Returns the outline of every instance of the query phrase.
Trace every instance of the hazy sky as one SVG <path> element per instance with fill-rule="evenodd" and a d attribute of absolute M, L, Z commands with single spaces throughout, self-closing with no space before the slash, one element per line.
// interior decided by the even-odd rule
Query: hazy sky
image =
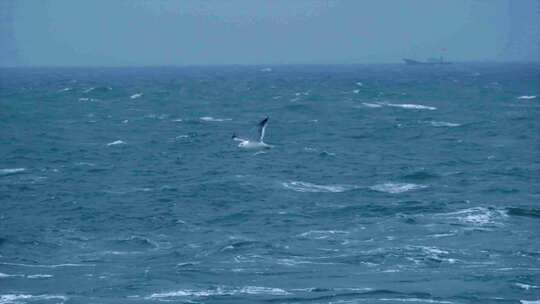
<path fill-rule="evenodd" d="M 70 0 L 0 0 L 0 65 L 77 66 L 239 64 L 336 63 L 398 62 L 404 57 L 419 59 L 443 55 L 450 61 L 540 61 L 540 0 L 354 0 L 346 1 L 292 0 L 180 0 L 176 1 Z"/>

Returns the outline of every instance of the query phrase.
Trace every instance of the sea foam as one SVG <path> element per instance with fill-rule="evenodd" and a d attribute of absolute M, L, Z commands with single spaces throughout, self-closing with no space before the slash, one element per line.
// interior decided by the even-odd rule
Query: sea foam
<path fill-rule="evenodd" d="M 387 103 L 384 105 L 391 107 L 396 107 L 406 109 L 425 110 L 436 110 L 437 108 L 435 107 L 417 104 L 397 104 Z"/>
<path fill-rule="evenodd" d="M 125 144 L 125 142 L 121 140 L 116 140 L 116 141 L 108 143 L 107 142 L 107 146 L 111 146 Z"/>
<path fill-rule="evenodd" d="M 431 126 L 438 127 L 456 127 L 461 126 L 460 124 L 456 123 L 440 121 L 428 121 L 427 123 L 431 125 Z"/>
<path fill-rule="evenodd" d="M 370 189 L 375 191 L 396 194 L 413 190 L 423 189 L 428 187 L 425 185 L 416 184 L 410 183 L 382 183 L 384 184 L 379 184 L 369 187 Z"/>
<path fill-rule="evenodd" d="M 148 299 L 161 299 L 163 300 L 168 298 L 183 297 L 198 297 L 221 296 L 229 296 L 241 294 L 262 295 L 286 295 L 291 294 L 283 289 L 277 288 L 254 286 L 246 286 L 239 288 L 222 287 L 220 286 L 215 289 L 197 290 L 188 289 L 169 292 L 161 293 L 155 293 L 145 298 Z"/>
<path fill-rule="evenodd" d="M 357 188 L 357 186 L 351 185 L 319 185 L 306 182 L 298 181 L 291 181 L 289 182 L 283 182 L 282 184 L 285 188 L 299 192 L 330 192 L 335 193 L 347 191 L 352 190 Z"/>
<path fill-rule="evenodd" d="M 0 169 L 0 176 L 3 175 L 7 175 L 20 173 L 27 170 L 25 169 L 27 168 L 7 168 L 5 169 Z"/>
<path fill-rule="evenodd" d="M 537 98 L 536 97 L 536 95 L 525 95 L 517 97 L 517 99 L 525 100 L 529 100 Z"/>
<path fill-rule="evenodd" d="M 200 117 L 201 120 L 206 121 L 213 122 L 217 122 L 230 121 L 233 119 L 227 118 L 216 118 L 208 116 L 203 116 L 205 117 Z"/>

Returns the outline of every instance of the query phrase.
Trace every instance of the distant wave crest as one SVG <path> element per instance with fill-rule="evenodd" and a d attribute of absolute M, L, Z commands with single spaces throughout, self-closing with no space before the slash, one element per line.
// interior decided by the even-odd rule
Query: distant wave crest
<path fill-rule="evenodd" d="M 415 104 L 397 104 L 387 103 L 386 106 L 392 107 L 396 107 L 406 109 L 425 110 L 435 110 L 438 108 L 434 107 L 425 105 Z"/>
<path fill-rule="evenodd" d="M 357 186 L 351 185 L 319 185 L 306 182 L 298 181 L 292 181 L 288 182 L 283 182 L 282 184 L 285 188 L 299 192 L 310 192 L 314 193 L 319 192 L 328 192 L 335 193 L 347 191 L 352 190 L 357 188 Z"/>
<path fill-rule="evenodd" d="M 275 288 L 255 286 L 245 286 L 240 288 L 236 288 L 218 287 L 214 289 L 200 290 L 194 290 L 188 289 L 169 292 L 161 293 L 155 293 L 145 298 L 147 299 L 163 299 L 179 297 L 197 297 L 220 296 L 228 296 L 241 294 L 262 295 L 287 295 L 290 293 L 280 288 Z"/>
<path fill-rule="evenodd" d="M 517 99 L 525 100 L 529 100 L 537 98 L 536 97 L 536 95 L 525 95 L 517 97 Z"/>
<path fill-rule="evenodd" d="M 0 175 L 7 175 L 20 173 L 27 170 L 24 168 L 7 168 L 5 169 L 0 169 Z"/>
<path fill-rule="evenodd" d="M 393 107 L 405 109 L 420 110 L 437 110 L 437 108 L 432 106 L 417 104 L 397 104 L 393 103 L 379 102 L 373 103 L 363 102 L 362 105 L 369 108 Z"/>
<path fill-rule="evenodd" d="M 370 189 L 375 191 L 396 194 L 413 190 L 423 189 L 428 187 L 425 185 L 416 184 L 410 183 L 382 183 L 384 184 L 379 184 L 369 187 Z"/>
<path fill-rule="evenodd" d="M 227 118 L 216 118 L 208 116 L 200 117 L 200 119 L 204 121 L 217 122 L 230 121 L 233 119 Z"/>
<path fill-rule="evenodd" d="M 425 123 L 427 123 L 431 125 L 431 126 L 438 127 L 457 127 L 462 126 L 458 123 L 447 122 L 441 121 L 429 121 Z"/>
<path fill-rule="evenodd" d="M 136 93 L 132 95 L 131 94 L 130 99 L 135 99 L 139 98 L 143 96 L 143 93 Z"/>
<path fill-rule="evenodd" d="M 116 140 L 116 141 L 108 143 L 107 146 L 121 145 L 126 143 L 125 142 L 121 140 Z"/>

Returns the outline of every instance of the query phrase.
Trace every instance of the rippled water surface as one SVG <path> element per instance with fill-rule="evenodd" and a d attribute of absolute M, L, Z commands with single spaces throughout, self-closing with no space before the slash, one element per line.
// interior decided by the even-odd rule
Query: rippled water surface
<path fill-rule="evenodd" d="M 0 69 L 0 303 L 417 303 L 540 303 L 540 96 L 540 65 L 457 65 L 441 67 L 414 67 L 401 65 L 154 68 Z M 275 147 L 265 150 L 240 149 L 230 135 L 257 138 L 256 123 L 266 116 L 270 118 L 264 141 Z"/>

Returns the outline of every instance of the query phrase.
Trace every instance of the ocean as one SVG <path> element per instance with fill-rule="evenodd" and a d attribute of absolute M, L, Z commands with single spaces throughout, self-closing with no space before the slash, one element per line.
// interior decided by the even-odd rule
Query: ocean
<path fill-rule="evenodd" d="M 109 68 L 0 68 L 0 303 L 410 303 L 540 303 L 540 64 L 482 64 L 437 66 L 375 65 L 318 65 Z M 257 141 L 257 123 L 268 115 L 269 119 L 264 140 L 274 148 L 261 150 L 239 148 L 231 134 Z"/>

